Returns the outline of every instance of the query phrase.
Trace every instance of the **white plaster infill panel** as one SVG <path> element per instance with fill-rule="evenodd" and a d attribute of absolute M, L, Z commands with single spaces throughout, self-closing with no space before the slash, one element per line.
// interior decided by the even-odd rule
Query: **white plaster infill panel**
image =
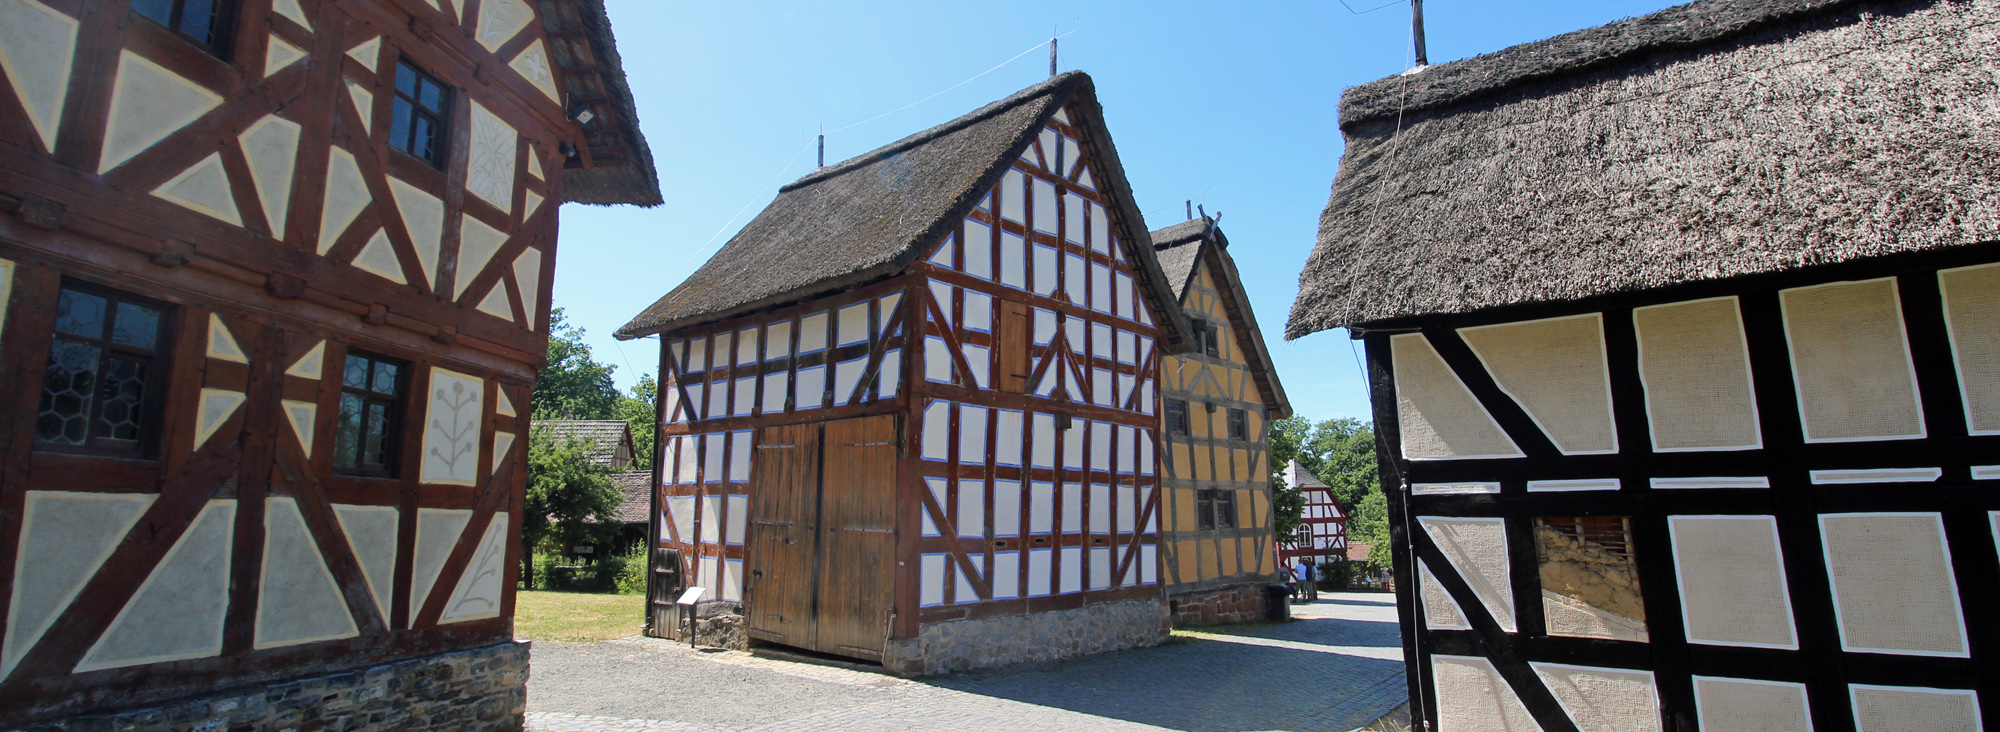
<path fill-rule="evenodd" d="M 340 147 L 331 147 L 316 251 L 323 256 L 332 248 L 340 236 L 354 220 L 373 200 L 363 180 L 361 171 L 353 155 Z M 395 278 L 400 282 L 400 274 Z"/>
<path fill-rule="evenodd" d="M 289 44 L 274 34 L 268 37 L 267 55 L 264 76 L 268 77 L 300 60 L 307 55 L 305 51 Z"/>
<path fill-rule="evenodd" d="M 1458 333 L 1504 393 L 1515 400 L 1564 455 L 1616 453 L 1619 445 L 1612 419 L 1610 385 L 1601 314 L 1590 314 L 1458 329 Z"/>
<path fill-rule="evenodd" d="M 494 256 L 507 242 L 509 237 L 505 232 L 495 229 L 469 214 L 462 216 L 461 238 L 454 287 L 454 299 L 461 298 L 466 290 L 491 261 Z M 511 320 L 511 308 L 507 308 L 507 318 Z"/>
<path fill-rule="evenodd" d="M 1911 439 L 1926 437 L 1924 418 L 1895 278 L 1842 282 L 1779 291 L 1779 295 L 1799 408 L 1807 443 Z"/>
<path fill-rule="evenodd" d="M 1738 299 L 1730 296 L 1636 308 L 1633 312 L 1641 382 L 1644 390 L 1653 449 L 1657 452 L 1754 449 L 1761 446 L 1761 426 Z"/>
<path fill-rule="evenodd" d="M 286 370 L 285 375 L 317 381 L 322 378 L 326 341 L 319 341 Z"/>
<path fill-rule="evenodd" d="M 376 36 L 349 49 L 345 54 L 356 60 L 373 71 L 379 71 L 379 61 L 381 50 L 381 36 Z"/>
<path fill-rule="evenodd" d="M 514 129 L 477 102 L 471 102 L 470 150 L 467 161 L 466 189 L 470 192 L 501 210 L 511 214 L 513 210 L 513 193 L 516 180 L 515 162 L 518 149 L 518 134 Z M 501 4 L 519 0 L 500 0 Z"/>
<path fill-rule="evenodd" d="M 493 456 L 491 470 L 496 474 L 505 463 L 517 438 L 516 434 L 504 431 L 496 431 L 494 435 L 494 446 L 492 452 Z M 500 392 L 503 396 L 504 399 L 504 392 Z"/>
<path fill-rule="evenodd" d="M 1517 632 L 1510 575 L 1508 545 L 1503 518 L 1459 518 L 1419 517 L 1419 521 L 1428 536 L 1450 562 L 1451 568 L 1472 590 L 1497 623 L 1507 632 Z"/>
<path fill-rule="evenodd" d="M 1776 518 L 1771 516 L 1745 515 L 1681 516 L 1668 517 L 1677 584 L 1681 589 L 1681 611 L 1686 639 L 1691 643 L 1728 646 L 1796 650 L 1798 645 Z"/>
<path fill-rule="evenodd" d="M 0 334 L 4 333 L 7 310 L 7 304 L 11 299 L 12 280 L 15 273 L 16 265 L 12 260 L 0 259 Z"/>
<path fill-rule="evenodd" d="M 208 321 L 207 341 L 205 355 L 210 358 L 245 364 L 249 363 L 248 358 L 233 335 L 219 315 L 211 312 Z"/>
<path fill-rule="evenodd" d="M 2000 263 L 1939 271 L 1938 277 L 1965 416 L 1972 435 L 2000 434 Z"/>
<path fill-rule="evenodd" d="M 1757 730 L 1771 732 L 1812 732 L 1811 715 L 1804 684 L 1745 679 L 1693 676 L 1700 728 L 1704 730 Z"/>
<path fill-rule="evenodd" d="M 307 17 L 298 0 L 273 0 L 273 10 L 282 16 L 292 20 L 309 32 L 313 31 L 313 26 Z"/>
<path fill-rule="evenodd" d="M 1850 513 L 1819 516 L 1824 557 L 1829 571 L 1843 651 L 1963 658 L 1970 656 L 1962 607 L 1940 513 Z"/>
<path fill-rule="evenodd" d="M 161 140 L 198 119 L 221 104 L 221 96 L 130 51 L 122 51 L 108 113 L 108 118 L 98 173 L 106 172 L 124 163 Z"/>
<path fill-rule="evenodd" d="M 193 448 L 198 451 L 239 408 L 248 397 L 242 392 L 210 388 L 202 388 L 199 403 L 195 416 L 196 422 L 196 430 Z"/>
<path fill-rule="evenodd" d="M 1532 662 L 1532 667 L 1580 732 L 1659 732 L 1662 728 L 1654 679 L 1652 672 L 1621 669 L 1584 667 Z"/>
<path fill-rule="evenodd" d="M 535 13 L 521 0 L 484 0 L 481 5 L 477 27 L 474 36 L 489 52 L 495 52 L 535 19 Z"/>
<path fill-rule="evenodd" d="M 503 580 L 507 569 L 509 513 L 497 511 L 492 517 L 478 546 L 461 576 L 451 598 L 446 604 L 439 620 L 439 624 L 498 617 L 501 611 Z"/>
<path fill-rule="evenodd" d="M 484 381 L 478 378 L 433 366 L 430 376 L 428 407 L 426 414 L 419 477 L 421 483 L 468 486 L 475 486 L 480 466 L 480 431 L 483 417 Z"/>
<path fill-rule="evenodd" d="M 373 101 L 373 93 L 364 87 L 350 80 L 343 80 L 351 101 L 363 128 L 365 133 L 372 133 Z"/>
<path fill-rule="evenodd" d="M 1500 458 L 1522 457 L 1521 451 L 1422 334 L 1399 334 L 1390 337 L 1400 424 L 1401 447 L 1404 457 L 1413 460 Z"/>
<path fill-rule="evenodd" d="M 389 239 L 385 230 L 378 228 L 351 263 L 357 268 L 400 284 L 408 284 L 401 261 Z"/>
<path fill-rule="evenodd" d="M 393 506 L 378 506 L 333 504 L 336 516 L 366 580 L 375 606 L 385 627 L 390 623 L 390 603 L 392 598 L 394 574 L 398 551 L 399 509 Z"/>
<path fill-rule="evenodd" d="M 266 116 L 239 136 L 240 145 L 247 159 L 249 172 L 273 238 L 283 241 L 287 231 L 287 217 L 300 135 L 303 128 L 296 123 L 274 116 Z"/>
<path fill-rule="evenodd" d="M 1514 690 L 1486 658 L 1438 655 L 1432 655 L 1431 662 L 1439 719 L 1438 732 L 1542 732 L 1542 728 L 1527 710 Z"/>
<path fill-rule="evenodd" d="M 171 661 L 220 655 L 229 593 L 229 575 L 236 501 L 228 499 L 210 500 L 74 669 L 75 673 Z"/>
<path fill-rule="evenodd" d="M 388 177 L 389 187 L 418 259 L 423 268 L 424 279 L 427 284 L 435 284 L 444 222 L 444 206 L 441 200 L 412 185 L 393 177 Z"/>
<path fill-rule="evenodd" d="M 1436 630 L 1469 630 L 1472 626 L 1465 620 L 1465 614 L 1456 601 L 1439 584 L 1434 573 L 1425 562 L 1419 559 L 1420 587 L 1420 595 L 1427 629 Z"/>
<path fill-rule="evenodd" d="M 522 324 L 529 329 L 535 328 L 544 304 L 544 292 L 541 280 L 541 251 L 531 247 L 526 249 L 514 260 L 513 267 L 517 286 L 527 316 Z"/>
<path fill-rule="evenodd" d="M 47 491 L 28 491 L 24 500 L 20 537 L 12 580 L 13 595 L 9 603 L 4 637 L 0 637 L 0 679 L 5 677 L 70 604 L 157 498 L 154 494 L 115 494 Z"/>
<path fill-rule="evenodd" d="M 477 303 L 476 310 L 497 317 L 510 322 L 514 321 L 512 306 L 508 298 L 504 281 L 496 282 L 488 288 L 487 294 Z"/>
<path fill-rule="evenodd" d="M 561 105 L 561 97 L 552 73 L 551 66 L 544 43 L 540 38 L 531 43 L 524 49 L 509 63 L 510 67 L 544 94 L 554 103 Z M 530 160 L 531 166 L 538 167 L 531 150 Z M 539 170 L 531 170 L 537 178 L 541 178 Z"/>
<path fill-rule="evenodd" d="M 154 190 L 152 195 L 188 209 L 236 226 L 242 226 L 241 214 L 236 205 L 231 184 L 218 154 L 212 154 L 183 171 Z"/>
<path fill-rule="evenodd" d="M 1983 730 L 1977 693 L 1972 690 L 1850 684 L 1850 701 L 1859 732 L 1899 732 L 1903 730 Z"/>
<path fill-rule="evenodd" d="M 253 647 L 260 650 L 358 636 L 358 630 L 341 591 L 300 512 L 295 498 L 279 496 L 266 499 L 265 538 Z"/>
<path fill-rule="evenodd" d="M 429 596 L 446 560 L 472 517 L 472 510 L 420 508 L 418 514 L 411 589 L 408 612 L 409 622 L 412 626 Z"/>
<path fill-rule="evenodd" d="M 47 151 L 54 151 L 72 68 L 78 25 L 77 20 L 35 0 L 0 0 L 0 66 Z"/>

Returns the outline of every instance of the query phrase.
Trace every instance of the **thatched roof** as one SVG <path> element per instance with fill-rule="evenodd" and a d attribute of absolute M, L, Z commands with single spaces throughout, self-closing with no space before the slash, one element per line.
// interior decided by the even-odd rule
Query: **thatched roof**
<path fill-rule="evenodd" d="M 543 24 L 554 66 L 572 115 L 580 108 L 589 108 L 595 117 L 584 127 L 583 145 L 588 155 L 574 158 L 561 170 L 563 201 L 602 205 L 627 204 L 651 207 L 663 202 L 652 153 L 640 129 L 636 108 L 603 0 L 541 0 L 539 16 Z"/>
<path fill-rule="evenodd" d="M 1351 324 L 1581 298 L 1989 241 L 2000 231 L 2000 130 L 1990 122 L 2000 98 L 1991 70 L 2000 66 L 2000 49 L 1986 29 L 2000 21 L 1995 3 L 1928 0 L 1703 0 L 1650 15 L 1362 85 L 1344 93 L 1340 122 L 1348 143 L 1287 328 L 1290 338 Z"/>
<path fill-rule="evenodd" d="M 1025 150 L 1046 121 L 1064 106 L 1103 168 L 1097 180 L 1142 290 L 1153 303 L 1171 348 L 1187 342 L 1185 324 L 1160 271 L 1098 104 L 1089 75 L 1070 71 L 968 114 L 836 165 L 822 168 L 780 189 L 778 197 L 690 277 L 619 330 L 616 337 L 630 339 L 809 300 L 901 272 L 955 227 Z"/>
<path fill-rule="evenodd" d="M 1241 278 L 1227 250 L 1228 241 L 1214 219 L 1205 216 L 1155 231 L 1150 234 L 1161 267 L 1172 287 L 1178 303 L 1185 305 L 1187 289 L 1192 283 L 1199 264 L 1206 262 L 1212 279 L 1218 284 L 1224 305 L 1240 347 L 1247 357 L 1249 367 L 1271 420 L 1291 417 L 1292 410 L 1267 349 Z"/>

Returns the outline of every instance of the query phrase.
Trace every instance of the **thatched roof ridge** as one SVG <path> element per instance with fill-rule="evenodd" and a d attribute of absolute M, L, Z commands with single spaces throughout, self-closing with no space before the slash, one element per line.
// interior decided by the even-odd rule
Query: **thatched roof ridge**
<path fill-rule="evenodd" d="M 1105 170 L 1098 180 L 1142 290 L 1162 315 L 1159 324 L 1175 347 L 1186 342 L 1186 328 L 1152 250 L 1088 75 L 1069 71 L 964 116 L 806 176 L 781 188 L 778 197 L 687 279 L 620 329 L 616 337 L 628 339 L 722 320 L 747 313 L 806 301 L 899 273 L 916 261 L 927 247 L 951 232 L 1024 151 L 1044 124 L 1067 104 L 1071 118 Z"/>
<path fill-rule="evenodd" d="M 1270 418 L 1279 419 L 1291 416 L 1292 410 L 1268 350 L 1240 275 L 1227 251 L 1228 241 L 1214 218 L 1202 217 L 1151 232 L 1161 267 L 1172 285 L 1178 304 L 1185 306 L 1187 291 L 1202 263 L 1206 263 L 1232 320 L 1231 329 L 1237 337 Z"/>
<path fill-rule="evenodd" d="M 1987 40 L 2000 12 L 1993 1 L 1865 0 L 1846 2 L 1703 0 L 1591 35 L 1610 45 L 1650 36 L 1663 45 L 1648 52 L 1629 48 L 1600 62 L 1479 94 L 1426 101 L 1427 107 L 1381 117 L 1379 85 L 1343 100 L 1347 145 L 1287 327 L 1288 338 L 1357 323 L 1382 327 L 1420 316 L 1566 301 L 1993 241 L 2000 230 L 2000 134 L 1984 111 L 1999 108 L 2000 45 Z M 1695 33 L 1687 26 L 1706 12 L 1742 25 L 1731 34 Z M 1733 13 L 1747 7 L 1790 9 L 1746 26 Z M 1379 84 L 1449 78 L 1447 65 Z M 1573 34 L 1536 45 L 1535 57 L 1584 36 Z M 1680 34 L 1646 36 L 1655 27 L 1680 29 Z"/>
<path fill-rule="evenodd" d="M 1700 0 L 1642 16 L 1581 30 L 1352 87 L 1342 94 L 1340 116 L 1341 126 L 1461 103 L 1522 85 L 1528 85 L 1627 60 L 1636 55 L 1709 44 L 1806 15 L 1853 4 L 1852 0 Z"/>
<path fill-rule="evenodd" d="M 611 141 L 627 159 L 624 163 L 591 167 L 561 168 L 563 201 L 600 205 L 627 204 L 648 207 L 660 205 L 663 201 L 654 160 L 648 144 L 641 131 L 635 103 L 603 0 L 578 0 L 573 5 L 583 38 L 587 42 L 605 98 L 601 103 L 609 106 L 614 113 L 585 129 L 587 144 L 595 145 Z M 545 28 L 560 22 L 555 12 L 544 12 L 542 16 Z M 562 63 L 568 56 L 562 44 L 554 44 L 557 63 Z M 588 90 L 571 88 L 567 97 L 589 96 Z M 591 129 L 604 124 L 611 129 Z"/>

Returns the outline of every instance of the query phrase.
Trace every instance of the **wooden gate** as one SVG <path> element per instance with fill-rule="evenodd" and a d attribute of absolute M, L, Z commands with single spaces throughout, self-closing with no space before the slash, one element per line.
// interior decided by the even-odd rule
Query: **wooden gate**
<path fill-rule="evenodd" d="M 750 525 L 750 589 L 746 610 L 752 637 L 827 653 L 879 659 L 887 633 L 887 610 L 893 589 L 894 493 L 897 449 L 894 416 L 888 415 L 824 423 L 761 429 L 753 465 Z"/>

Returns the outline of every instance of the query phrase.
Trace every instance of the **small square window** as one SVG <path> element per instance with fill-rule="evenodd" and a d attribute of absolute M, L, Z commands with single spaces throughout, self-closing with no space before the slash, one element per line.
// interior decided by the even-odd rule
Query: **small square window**
<path fill-rule="evenodd" d="M 1239 408 L 1229 408 L 1227 412 L 1228 430 L 1229 438 L 1233 440 L 1248 440 L 1247 417 L 1247 411 Z"/>
<path fill-rule="evenodd" d="M 165 331 L 171 320 L 171 307 L 112 291 L 65 283 L 59 294 L 55 326 L 37 411 L 36 440 L 38 449 L 129 457 L 144 456 L 151 452 L 164 396 L 167 365 L 163 348 L 170 340 Z"/>
<path fill-rule="evenodd" d="M 399 60 L 397 65 L 390 142 L 396 149 L 423 160 L 440 169 L 444 166 L 450 103 L 450 89 L 435 77 L 405 60 Z"/>
<path fill-rule="evenodd" d="M 1231 490 L 1217 490 L 1213 501 L 1215 517 L 1213 522 L 1216 528 L 1235 528 L 1237 515 L 1235 501 L 1235 492 Z"/>
<path fill-rule="evenodd" d="M 1166 399 L 1165 426 L 1168 434 L 1189 435 L 1190 429 L 1188 415 L 1188 404 L 1185 400 L 1173 399 Z"/>
<path fill-rule="evenodd" d="M 403 398 L 407 377 L 408 365 L 350 350 L 345 359 L 338 418 L 336 425 L 334 465 L 338 472 L 377 477 L 393 477 Z"/>
<path fill-rule="evenodd" d="M 1648 640 L 1645 611 L 1633 553 L 1631 519 L 1620 516 L 1594 516 L 1586 517 L 1538 517 L 1533 521 L 1546 627 L 1548 635 L 1610 639 L 1643 642 Z"/>
<path fill-rule="evenodd" d="M 232 29 L 235 9 L 233 0 L 131 0 L 131 11 L 166 28 L 218 58 L 226 58 L 228 36 Z"/>
<path fill-rule="evenodd" d="M 1215 491 L 1199 490 L 1196 494 L 1196 517 L 1198 530 L 1209 530 L 1215 528 L 1214 511 Z"/>

